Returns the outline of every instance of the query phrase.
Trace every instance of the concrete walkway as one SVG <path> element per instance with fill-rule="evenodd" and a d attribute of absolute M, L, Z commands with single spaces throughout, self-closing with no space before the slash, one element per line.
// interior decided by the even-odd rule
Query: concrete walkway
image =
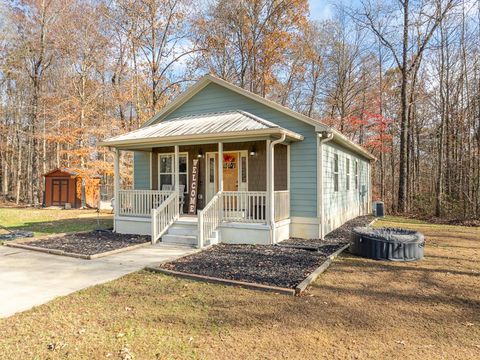
<path fill-rule="evenodd" d="M 57 297 L 66 295 L 84 288 L 110 281 L 139 270 L 148 265 L 156 264 L 165 260 L 169 260 L 195 252 L 195 249 L 172 245 L 158 244 L 141 248 L 93 260 L 86 260 L 47 254 L 39 252 L 0 246 L 0 317 L 7 317 L 17 312 L 23 311 L 45 303 Z"/>

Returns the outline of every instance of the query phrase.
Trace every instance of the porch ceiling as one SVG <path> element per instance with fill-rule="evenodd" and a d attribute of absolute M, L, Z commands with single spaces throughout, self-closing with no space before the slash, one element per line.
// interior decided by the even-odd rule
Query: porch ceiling
<path fill-rule="evenodd" d="M 302 141 L 304 136 L 281 127 L 276 124 L 244 111 L 238 110 L 235 111 L 194 115 L 181 117 L 165 121 L 118 136 L 107 139 L 100 143 L 100 145 L 121 148 L 143 147 L 156 144 L 178 144 L 196 141 L 202 142 L 209 141 L 226 141 L 256 138 L 265 138 L 274 137 L 278 138 L 285 134 L 288 141 Z"/>

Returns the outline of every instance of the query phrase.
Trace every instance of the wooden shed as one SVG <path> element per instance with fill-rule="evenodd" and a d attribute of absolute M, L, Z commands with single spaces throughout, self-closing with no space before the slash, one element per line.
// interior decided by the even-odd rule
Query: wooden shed
<path fill-rule="evenodd" d="M 82 207 L 82 177 L 75 172 L 65 168 L 57 168 L 45 174 L 44 175 L 44 206 L 62 206 L 62 207 L 70 205 L 71 208 L 78 208 Z M 92 178 L 85 179 L 85 200 L 86 206 L 94 208 L 98 206 L 99 197 L 100 177 L 96 176 Z"/>

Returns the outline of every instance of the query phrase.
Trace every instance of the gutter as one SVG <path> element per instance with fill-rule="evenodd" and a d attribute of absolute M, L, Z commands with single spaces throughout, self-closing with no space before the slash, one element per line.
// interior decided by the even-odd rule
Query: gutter
<path fill-rule="evenodd" d="M 281 138 L 270 143 L 270 169 L 268 169 L 271 174 L 269 179 L 270 185 L 270 189 L 269 210 L 270 214 L 269 218 L 270 222 L 269 227 L 270 225 L 271 231 L 270 244 L 274 244 L 275 240 L 275 212 L 274 214 L 275 208 L 274 203 L 275 199 L 274 178 L 274 146 L 278 144 L 283 143 L 286 139 L 286 135 L 287 134 L 283 133 Z"/>
<path fill-rule="evenodd" d="M 324 225 L 325 221 L 324 206 L 324 185 L 323 187 L 324 182 L 323 180 L 324 176 L 323 149 L 323 144 L 334 139 L 334 135 L 332 132 L 326 131 L 318 133 L 319 145 L 319 150 L 318 155 L 319 157 L 318 182 L 320 184 L 319 188 L 319 198 L 320 220 L 320 239 L 323 240 L 325 235 L 325 230 Z"/>

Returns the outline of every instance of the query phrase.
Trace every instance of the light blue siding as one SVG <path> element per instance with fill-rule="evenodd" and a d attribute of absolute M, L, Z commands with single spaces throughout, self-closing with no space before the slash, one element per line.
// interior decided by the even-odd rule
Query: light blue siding
<path fill-rule="evenodd" d="M 232 91 L 215 84 L 211 83 L 181 106 L 166 117 L 168 119 L 194 114 L 201 114 L 234 110 L 243 110 L 273 122 L 280 126 L 300 134 L 304 136 L 304 140 L 291 144 L 291 166 L 290 170 L 291 206 L 291 216 L 302 217 L 317 217 L 317 186 L 316 135 L 314 127 Z"/>
<path fill-rule="evenodd" d="M 136 151 L 134 154 L 134 188 L 138 190 L 147 190 L 151 188 L 150 179 L 151 179 L 151 175 L 150 152 L 146 152 Z"/>
<path fill-rule="evenodd" d="M 369 196 L 368 161 L 361 157 L 332 142 L 328 142 L 323 145 L 323 168 L 324 174 L 323 185 L 323 189 L 325 216 L 325 231 L 327 233 L 342 225 L 345 222 L 357 216 L 366 214 L 368 210 L 368 205 L 370 200 Z M 334 154 L 338 154 L 339 162 L 339 186 L 338 191 L 334 191 Z M 350 159 L 350 188 L 348 191 L 346 185 L 347 177 L 346 173 L 347 159 Z M 355 188 L 355 161 L 358 161 L 358 189 Z M 366 193 L 362 196 L 361 194 L 362 186 L 365 187 Z"/>

